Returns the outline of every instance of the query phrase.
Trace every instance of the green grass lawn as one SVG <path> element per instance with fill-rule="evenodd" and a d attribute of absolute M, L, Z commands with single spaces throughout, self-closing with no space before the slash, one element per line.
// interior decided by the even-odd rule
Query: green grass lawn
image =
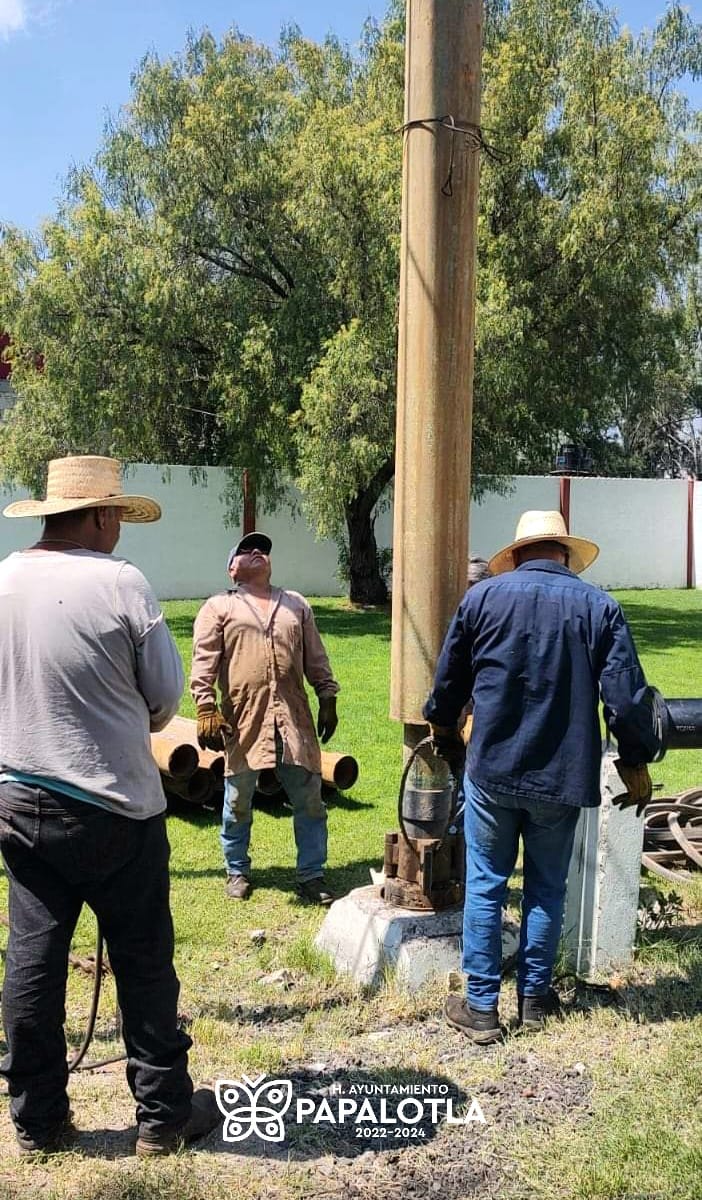
<path fill-rule="evenodd" d="M 339 726 L 329 748 L 352 753 L 360 763 L 359 781 L 350 794 L 335 803 L 330 820 L 330 878 L 339 891 L 368 881 L 368 865 L 377 865 L 383 856 L 383 833 L 396 825 L 397 794 L 402 760 L 402 725 L 389 719 L 390 614 L 350 609 L 344 600 L 315 598 L 313 602 L 318 625 L 342 690 L 338 702 Z M 667 697 L 693 696 L 702 693 L 702 592 L 672 591 L 618 592 L 633 631 L 647 678 Z M 291 865 L 293 850 L 289 823 L 274 810 L 256 817 L 254 868 L 269 871 Z M 676 751 L 650 768 L 659 795 L 671 794 L 702 783 L 702 752 Z M 200 603 L 196 601 L 171 601 L 164 607 L 188 672 L 190 659 L 193 620 Z M 187 693 L 180 709 L 184 716 L 195 717 L 195 708 Z"/>
<path fill-rule="evenodd" d="M 702 1197 L 702 928 L 702 880 L 682 887 L 683 908 L 678 928 L 643 937 L 635 964 L 616 980 L 618 1005 L 573 1003 L 567 1021 L 532 1039 L 510 1037 L 505 1046 L 479 1052 L 441 1022 L 442 982 L 411 997 L 391 978 L 372 995 L 336 975 L 312 944 L 323 914 L 298 902 L 294 892 L 294 843 L 287 809 L 270 805 L 255 812 L 252 846 L 255 892 L 243 905 L 226 900 L 216 815 L 199 810 L 169 816 L 177 967 L 182 982 L 181 1009 L 194 1040 L 193 1075 L 202 1080 L 300 1069 L 317 1062 L 352 1073 L 362 1069 L 384 1078 L 410 1071 L 428 1078 L 442 1077 L 482 1098 L 488 1123 L 483 1132 L 442 1130 L 430 1147 L 404 1147 L 400 1153 L 357 1160 L 322 1140 L 292 1144 L 279 1156 L 206 1152 L 139 1166 L 128 1154 L 120 1131 L 134 1119 L 123 1075 L 82 1074 L 71 1086 L 78 1124 L 96 1131 L 97 1157 L 64 1154 L 42 1170 L 13 1158 L 8 1123 L 0 1128 L 0 1197 L 26 1195 L 93 1200 L 155 1200 L 156 1196 L 198 1200 L 229 1190 L 284 1199 L 331 1196 L 409 1198 L 443 1192 L 445 1200 L 498 1197 L 504 1200 L 633 1200 L 633 1196 L 685 1200 Z M 315 614 L 341 688 L 338 729 L 329 748 L 353 753 L 361 765 L 357 785 L 330 808 L 328 880 L 338 893 L 369 882 L 369 867 L 382 864 L 384 832 L 395 827 L 402 727 L 388 719 L 390 624 L 387 613 L 352 610 L 340 599 L 314 600 Z M 623 592 L 621 596 L 649 679 L 667 696 L 694 696 L 702 687 L 702 592 Z M 702 754 L 676 752 L 652 770 L 667 793 L 702 782 Z M 68 1033 L 78 1043 L 89 1007 L 90 981 L 73 971 L 69 980 Z M 187 669 L 196 601 L 164 605 Z M 101 1007 L 94 1056 L 117 1049 L 112 989 L 108 983 Z M 94 919 L 85 913 L 73 949 L 89 953 L 94 939 Z M 284 966 L 294 985 L 286 992 L 265 977 Z M 505 982 L 504 1015 L 515 1009 L 514 981 Z M 266 931 L 262 947 L 249 937 L 257 928 Z M 646 879 L 663 895 L 671 886 Z M 181 712 L 195 715 L 186 694 Z"/>

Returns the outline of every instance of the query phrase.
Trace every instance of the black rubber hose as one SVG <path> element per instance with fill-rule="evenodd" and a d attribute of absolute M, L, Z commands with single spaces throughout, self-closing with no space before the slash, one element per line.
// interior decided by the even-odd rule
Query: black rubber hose
<path fill-rule="evenodd" d="M 428 745 L 432 745 L 432 739 L 430 735 L 419 741 L 412 751 L 404 768 L 400 783 L 397 808 L 399 829 L 406 843 L 410 847 L 410 841 L 405 829 L 402 809 L 406 783 L 412 766 L 420 749 Z M 454 781 L 452 796 L 451 810 L 447 819 L 446 828 L 435 849 L 437 851 L 441 848 L 445 841 L 451 826 L 456 823 L 459 814 L 456 805 L 459 781 L 449 765 L 449 771 Z"/>
<path fill-rule="evenodd" d="M 95 1027 L 101 991 L 104 941 L 101 928 L 98 921 L 95 957 L 95 977 L 91 1005 L 85 1034 L 81 1046 L 69 1062 L 68 1069 L 69 1073 L 80 1070 L 87 1071 L 127 1059 L 126 1053 L 95 1062 L 81 1065 L 93 1038 Z"/>

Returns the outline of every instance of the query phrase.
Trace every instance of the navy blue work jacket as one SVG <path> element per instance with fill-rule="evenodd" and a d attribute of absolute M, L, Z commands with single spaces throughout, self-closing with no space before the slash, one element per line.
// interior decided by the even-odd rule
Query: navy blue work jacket
<path fill-rule="evenodd" d="M 467 591 L 452 621 L 437 664 L 433 688 L 424 709 L 424 717 L 433 724 L 453 728 L 470 697 L 474 703 L 473 729 L 466 766 L 471 779 L 486 790 L 581 806 L 594 806 L 600 803 L 599 781 L 601 742 L 598 708 L 601 691 L 606 724 L 617 739 L 620 758 L 629 765 L 651 761 L 658 750 L 646 681 L 620 605 L 606 592 L 585 582 L 567 568 L 549 560 L 531 560 L 514 570 L 477 584 Z"/>

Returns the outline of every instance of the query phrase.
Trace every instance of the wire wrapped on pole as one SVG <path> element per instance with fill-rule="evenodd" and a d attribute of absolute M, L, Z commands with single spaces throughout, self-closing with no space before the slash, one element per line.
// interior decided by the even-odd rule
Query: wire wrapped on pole
<path fill-rule="evenodd" d="M 449 167 L 446 179 L 441 188 L 442 195 L 450 198 L 453 194 L 453 180 L 455 156 L 455 135 L 462 135 L 464 139 L 464 148 L 469 151 L 476 152 L 483 151 L 494 161 L 503 161 L 508 157 L 485 140 L 481 126 L 477 124 L 469 123 L 457 124 L 454 118 L 450 113 L 440 117 L 420 118 L 405 122 L 397 131 L 404 133 L 413 129 L 424 128 L 433 124 L 449 131 L 452 135 Z"/>

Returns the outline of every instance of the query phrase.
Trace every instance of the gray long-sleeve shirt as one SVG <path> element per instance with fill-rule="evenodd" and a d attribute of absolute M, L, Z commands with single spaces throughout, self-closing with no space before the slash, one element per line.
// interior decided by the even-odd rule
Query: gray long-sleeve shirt
<path fill-rule="evenodd" d="M 150 751 L 150 731 L 162 728 L 177 711 L 185 680 L 180 658 L 152 589 L 140 571 L 126 560 L 87 550 L 31 551 L 10 554 L 0 565 L 0 773 L 31 775 L 86 793 L 103 806 L 133 818 L 144 819 L 166 808 L 158 769 Z"/>

